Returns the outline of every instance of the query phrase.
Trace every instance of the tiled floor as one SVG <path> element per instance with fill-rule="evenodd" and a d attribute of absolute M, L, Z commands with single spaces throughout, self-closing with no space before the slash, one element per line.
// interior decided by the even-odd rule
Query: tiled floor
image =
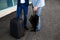
<path fill-rule="evenodd" d="M 20 39 L 17 39 L 19 40 L 60 40 L 60 1 L 58 0 L 46 0 L 46 6 L 42 9 L 41 20 L 41 28 L 40 32 L 35 32 L 37 33 L 31 32 L 29 31 L 31 30 L 26 31 L 26 32 L 25 36 Z M 15 12 L 11 14 L 6 16 L 6 17 L 0 19 L 0 40 L 16 40 L 18 40 L 10 36 L 9 33 L 9 26 L 10 18 L 11 20 L 14 16 L 15 18 Z M 32 13 L 32 9 L 30 5 L 29 7 L 29 11 L 28 18 L 28 20 L 30 16 Z M 27 25 L 29 29 L 31 26 L 32 25 L 28 22 L 30 21 L 27 22 L 28 25 Z M 22 16 L 22 18 L 23 18 L 23 17 Z"/>

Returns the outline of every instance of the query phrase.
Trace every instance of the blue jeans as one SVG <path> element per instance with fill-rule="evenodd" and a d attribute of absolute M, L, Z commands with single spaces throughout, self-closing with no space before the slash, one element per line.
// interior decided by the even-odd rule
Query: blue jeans
<path fill-rule="evenodd" d="M 23 8 L 24 14 L 24 26 L 26 26 L 27 22 L 27 18 L 28 10 L 28 6 L 24 5 L 26 4 L 21 4 L 21 5 L 17 7 L 17 11 L 16 16 L 18 19 L 20 18 L 22 10 Z"/>
<path fill-rule="evenodd" d="M 42 8 L 43 7 L 39 7 L 36 13 L 37 16 L 39 16 L 39 21 L 38 19 L 37 27 L 36 25 L 38 32 L 40 29 L 40 25 L 41 27 L 40 22 L 40 16 Z"/>

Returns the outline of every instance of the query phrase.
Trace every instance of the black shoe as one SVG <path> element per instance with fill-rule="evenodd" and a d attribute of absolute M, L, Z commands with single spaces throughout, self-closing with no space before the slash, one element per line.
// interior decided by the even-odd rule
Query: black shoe
<path fill-rule="evenodd" d="M 31 32 L 36 32 L 36 30 L 32 29 Z"/>
<path fill-rule="evenodd" d="M 36 32 L 36 27 L 35 25 L 31 31 L 33 32 Z"/>
<path fill-rule="evenodd" d="M 36 28 L 34 28 L 30 31 L 32 32 L 36 32 Z"/>
<path fill-rule="evenodd" d="M 29 29 L 25 26 L 24 25 L 24 29 L 28 30 Z"/>

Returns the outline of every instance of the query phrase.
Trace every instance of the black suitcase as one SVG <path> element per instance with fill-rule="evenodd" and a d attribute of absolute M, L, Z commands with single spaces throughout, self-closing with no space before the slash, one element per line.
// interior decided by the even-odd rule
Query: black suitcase
<path fill-rule="evenodd" d="M 10 25 L 10 32 L 11 36 L 16 37 L 14 38 L 18 39 L 24 36 L 24 31 L 23 20 L 22 19 L 18 20 L 16 19 L 18 18 L 13 18 L 12 20 L 11 18 Z"/>

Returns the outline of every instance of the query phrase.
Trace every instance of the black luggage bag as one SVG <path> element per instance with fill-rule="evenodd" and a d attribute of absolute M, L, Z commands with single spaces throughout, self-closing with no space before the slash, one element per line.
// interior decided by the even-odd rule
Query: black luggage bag
<path fill-rule="evenodd" d="M 24 36 L 24 29 L 23 20 L 22 19 L 18 20 L 16 19 L 18 18 L 13 18 L 12 20 L 11 18 L 10 25 L 10 34 L 17 39 L 18 39 Z"/>

